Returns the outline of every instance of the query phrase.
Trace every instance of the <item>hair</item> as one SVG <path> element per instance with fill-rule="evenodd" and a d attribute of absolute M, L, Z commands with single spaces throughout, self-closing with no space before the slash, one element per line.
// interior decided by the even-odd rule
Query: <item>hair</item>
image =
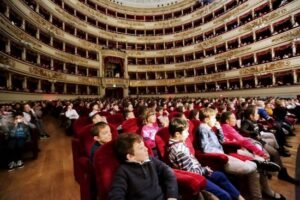
<path fill-rule="evenodd" d="M 229 118 L 233 113 L 230 111 L 226 111 L 228 112 L 223 112 L 220 118 L 220 122 L 223 124 L 227 123 L 226 122 L 226 120 L 230 119 Z"/>
<path fill-rule="evenodd" d="M 245 109 L 244 114 L 244 118 L 246 119 L 250 119 L 250 116 L 255 114 L 257 107 L 253 105 L 250 105 Z"/>
<path fill-rule="evenodd" d="M 208 117 L 215 116 L 217 114 L 215 110 L 211 108 L 203 108 L 202 110 L 201 108 L 199 115 L 199 119 L 202 121 L 204 121 L 205 118 L 210 118 Z"/>
<path fill-rule="evenodd" d="M 187 118 L 191 119 L 189 120 L 196 119 L 196 117 L 199 112 L 198 110 L 194 109 L 189 112 L 189 117 Z"/>
<path fill-rule="evenodd" d="M 169 124 L 169 132 L 172 137 L 174 137 L 176 132 L 182 133 L 188 126 L 188 125 L 187 121 L 181 118 L 175 117 L 174 117 Z"/>
<path fill-rule="evenodd" d="M 114 148 L 116 155 L 121 162 L 125 162 L 127 159 L 127 154 L 129 154 L 133 155 L 134 153 L 134 148 L 133 150 L 134 143 L 139 143 L 143 141 L 142 137 L 140 135 L 132 133 L 124 133 L 120 135 L 119 136 L 115 141 L 114 144 Z"/>
<path fill-rule="evenodd" d="M 98 136 L 100 131 L 101 130 L 105 128 L 105 127 L 109 125 L 105 122 L 101 122 L 103 121 L 99 122 L 95 124 L 94 125 L 91 130 L 91 134 L 94 136 Z"/>
<path fill-rule="evenodd" d="M 22 112 L 18 111 L 17 111 L 13 113 L 13 117 L 16 118 L 18 116 L 22 116 L 23 117 L 24 116 Z"/>
<path fill-rule="evenodd" d="M 144 125 L 147 124 L 148 118 L 148 117 L 152 115 L 156 115 L 156 113 L 154 109 L 148 108 L 144 111 L 142 118 L 143 123 Z"/>

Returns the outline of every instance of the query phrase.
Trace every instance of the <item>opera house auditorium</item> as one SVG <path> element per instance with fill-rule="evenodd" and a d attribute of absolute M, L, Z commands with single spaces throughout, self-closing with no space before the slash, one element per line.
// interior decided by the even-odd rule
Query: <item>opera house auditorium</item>
<path fill-rule="evenodd" d="M 0 8 L 0 200 L 49 200 L 237 200 L 300 200 L 300 0 L 1 0 Z"/>

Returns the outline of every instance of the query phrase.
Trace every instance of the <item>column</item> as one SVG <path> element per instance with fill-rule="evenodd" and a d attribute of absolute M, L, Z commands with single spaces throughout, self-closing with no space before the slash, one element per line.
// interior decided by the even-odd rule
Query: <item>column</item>
<path fill-rule="evenodd" d="M 6 85 L 7 89 L 10 89 L 8 90 L 12 89 L 12 76 L 11 72 L 8 72 L 7 76 Z"/>
<path fill-rule="evenodd" d="M 29 90 L 27 88 L 27 77 L 24 77 L 22 85 L 23 90 L 25 91 Z"/>
<path fill-rule="evenodd" d="M 256 88 L 258 84 L 258 79 L 257 75 L 254 75 L 254 84 Z"/>
<path fill-rule="evenodd" d="M 229 62 L 227 58 L 226 60 L 226 69 L 228 72 L 229 68 Z"/>
<path fill-rule="evenodd" d="M 187 93 L 187 88 L 185 84 L 184 87 L 184 92 Z"/>
<path fill-rule="evenodd" d="M 66 46 L 64 41 L 63 43 L 63 49 L 62 49 L 65 53 Z"/>
<path fill-rule="evenodd" d="M 65 73 L 67 69 L 66 68 L 66 63 L 64 61 L 63 66 L 63 72 Z"/>
<path fill-rule="evenodd" d="M 292 55 L 295 56 L 296 56 L 296 52 L 297 54 L 296 49 L 295 41 L 293 41 L 292 44 Z"/>
<path fill-rule="evenodd" d="M 37 29 L 36 34 L 36 39 L 38 39 L 39 41 L 40 37 L 40 29 Z"/>
<path fill-rule="evenodd" d="M 89 58 L 89 52 L 90 51 L 86 50 L 86 58 Z"/>
<path fill-rule="evenodd" d="M 272 61 L 274 59 L 275 55 L 275 53 L 274 48 L 271 48 L 271 53 Z"/>
<path fill-rule="evenodd" d="M 204 67 L 204 72 L 205 76 L 207 74 L 207 70 L 205 65 Z"/>
<path fill-rule="evenodd" d="M 228 79 L 227 81 L 227 90 L 231 89 L 230 88 L 230 83 Z"/>
<path fill-rule="evenodd" d="M 50 46 L 53 46 L 53 38 L 54 37 L 50 36 Z M 65 44 L 64 42 L 63 44 Z M 63 45 L 63 47 L 64 47 L 64 46 Z"/>
<path fill-rule="evenodd" d="M 24 46 L 23 49 L 21 57 L 24 62 L 26 59 L 26 48 Z"/>
<path fill-rule="evenodd" d="M 194 92 L 198 92 L 197 89 L 197 85 L 195 83 L 194 85 Z"/>
<path fill-rule="evenodd" d="M 10 9 L 8 5 L 6 5 L 5 15 L 8 19 L 10 15 Z"/>
<path fill-rule="evenodd" d="M 78 65 L 75 65 L 75 74 L 78 74 Z"/>
<path fill-rule="evenodd" d="M 50 69 L 53 70 L 54 70 L 54 59 L 51 58 L 50 61 Z"/>
<path fill-rule="evenodd" d="M 272 0 L 269 0 L 269 6 L 270 10 L 273 10 L 273 7 Z"/>
<path fill-rule="evenodd" d="M 55 93 L 55 85 L 54 81 L 51 81 L 51 93 Z"/>
<path fill-rule="evenodd" d="M 40 55 L 41 54 L 37 54 L 37 62 L 36 60 L 38 66 L 39 65 L 41 64 Z"/>
<path fill-rule="evenodd" d="M 11 43 L 9 39 L 8 38 L 5 48 L 5 52 L 8 54 L 12 53 L 11 52 Z"/>
<path fill-rule="evenodd" d="M 40 79 L 38 80 L 37 91 L 40 92 L 41 92 L 41 80 Z"/>
<path fill-rule="evenodd" d="M 39 12 L 39 4 L 36 4 L 36 9 L 35 10 L 38 14 Z"/>
<path fill-rule="evenodd" d="M 78 55 L 77 48 L 75 45 L 74 51 L 75 55 Z"/>
<path fill-rule="evenodd" d="M 254 57 L 254 64 L 257 64 L 257 56 L 255 52 Z"/>
<path fill-rule="evenodd" d="M 242 38 L 238 37 L 238 47 L 241 47 L 241 39 Z"/>
<path fill-rule="evenodd" d="M 293 73 L 293 82 L 294 84 L 298 83 L 298 77 L 296 76 L 298 76 L 296 71 L 294 68 Z"/>
<path fill-rule="evenodd" d="M 215 72 L 218 72 L 217 64 L 215 62 L 214 69 L 215 67 Z"/>
<path fill-rule="evenodd" d="M 242 78 L 239 79 L 240 85 L 240 89 L 244 88 L 243 87 L 243 82 Z"/>
<path fill-rule="evenodd" d="M 242 58 L 240 56 L 238 60 L 239 60 L 239 66 L 241 69 L 243 64 L 242 63 Z"/>
<path fill-rule="evenodd" d="M 205 81 L 204 86 L 206 92 L 207 90 L 207 83 Z"/>
<path fill-rule="evenodd" d="M 275 86 L 276 84 L 276 78 L 275 73 L 272 73 L 272 85 Z"/>
<path fill-rule="evenodd" d="M 177 93 L 178 93 L 177 86 L 175 84 L 174 88 L 174 92 Z"/>
<path fill-rule="evenodd" d="M 253 34 L 253 40 L 256 41 L 257 37 L 256 39 L 256 34 L 254 30 L 252 34 Z"/>
<path fill-rule="evenodd" d="M 75 93 L 78 94 L 79 93 L 79 89 L 78 85 L 75 85 Z"/>
<path fill-rule="evenodd" d="M 49 21 L 51 24 L 53 21 L 53 16 L 54 15 L 50 14 Z"/>
<path fill-rule="evenodd" d="M 86 76 L 89 76 L 89 69 L 87 67 L 86 72 Z"/>
<path fill-rule="evenodd" d="M 123 97 L 128 97 L 129 95 L 129 91 L 128 87 L 124 87 L 126 88 L 123 88 Z"/>
<path fill-rule="evenodd" d="M 86 86 L 87 92 L 86 90 L 88 96 L 89 94 L 90 96 L 90 86 Z"/>
<path fill-rule="evenodd" d="M 25 19 L 22 19 L 21 29 L 25 30 L 25 26 L 26 24 Z"/>
<path fill-rule="evenodd" d="M 65 94 L 67 94 L 67 85 L 68 84 L 64 83 L 63 92 Z"/>

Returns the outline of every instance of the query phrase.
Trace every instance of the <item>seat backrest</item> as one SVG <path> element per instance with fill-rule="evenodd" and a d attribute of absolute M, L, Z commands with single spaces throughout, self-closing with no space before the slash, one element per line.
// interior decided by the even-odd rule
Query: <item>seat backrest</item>
<path fill-rule="evenodd" d="M 78 135 L 82 128 L 89 124 L 91 124 L 92 121 L 91 120 L 88 116 L 81 116 L 76 120 L 74 121 L 73 125 L 73 129 L 75 133 L 74 134 L 75 137 L 78 137 Z"/>
<path fill-rule="evenodd" d="M 111 124 L 115 125 L 115 127 L 117 127 L 123 123 L 124 119 L 123 115 L 121 113 L 117 113 L 113 115 L 109 115 L 105 118 L 107 118 L 107 122 Z"/>
<path fill-rule="evenodd" d="M 95 171 L 96 181 L 99 197 L 99 199 L 103 199 L 103 200 L 107 199 L 108 193 L 112 184 L 115 172 L 116 172 L 120 164 L 115 154 L 113 149 L 113 145 L 114 141 L 111 141 L 111 142 L 104 144 L 100 149 L 96 151 L 94 159 L 94 163 L 93 163 Z"/>
<path fill-rule="evenodd" d="M 122 127 L 123 133 L 139 133 L 141 129 L 140 125 L 139 127 L 138 119 L 136 118 L 130 118 L 132 119 L 128 119 L 124 121 L 123 120 Z"/>

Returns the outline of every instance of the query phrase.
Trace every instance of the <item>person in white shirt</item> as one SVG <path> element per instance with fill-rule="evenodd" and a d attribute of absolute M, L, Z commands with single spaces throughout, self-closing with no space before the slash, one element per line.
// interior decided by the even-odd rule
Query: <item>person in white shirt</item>
<path fill-rule="evenodd" d="M 71 102 L 67 107 L 67 112 L 66 110 L 65 115 L 68 119 L 72 120 L 73 119 L 78 119 L 79 117 L 79 116 L 76 110 L 74 108 L 73 110 L 73 105 Z"/>

